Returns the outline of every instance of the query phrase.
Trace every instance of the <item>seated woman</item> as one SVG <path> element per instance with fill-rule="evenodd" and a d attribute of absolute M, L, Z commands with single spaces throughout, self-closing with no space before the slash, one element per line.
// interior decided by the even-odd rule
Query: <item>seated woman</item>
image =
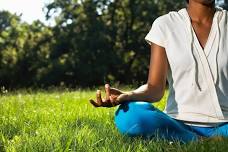
<path fill-rule="evenodd" d="M 145 39 L 151 46 L 151 55 L 148 79 L 146 84 L 133 91 L 128 92 L 124 92 L 115 88 L 111 88 L 107 83 L 105 86 L 106 94 L 106 98 L 102 100 L 100 90 L 97 91 L 97 101 L 89 100 L 95 107 L 110 107 L 120 105 L 115 114 L 115 123 L 120 132 L 132 136 L 156 137 L 174 141 L 176 140 L 184 142 L 195 141 L 202 137 L 212 137 L 217 136 L 228 137 L 228 42 L 228 14 L 225 10 L 215 7 L 215 0 L 189 0 L 187 7 L 175 12 L 171 12 L 156 19 Z M 166 106 L 163 112 L 155 108 L 151 103 L 159 101 L 163 97 L 167 78 L 169 85 L 169 94 Z"/>

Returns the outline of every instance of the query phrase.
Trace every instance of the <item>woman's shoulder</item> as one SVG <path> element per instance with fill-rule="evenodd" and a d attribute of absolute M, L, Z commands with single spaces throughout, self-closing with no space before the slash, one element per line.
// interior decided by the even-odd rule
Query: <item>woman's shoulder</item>
<path fill-rule="evenodd" d="M 224 9 L 221 10 L 224 15 L 227 21 L 228 19 L 228 11 Z"/>
<path fill-rule="evenodd" d="M 185 8 L 183 8 L 177 11 L 171 11 L 166 14 L 160 16 L 156 19 L 155 20 L 154 22 L 157 24 L 170 26 L 175 25 L 179 23 L 180 23 L 181 20 L 183 20 L 185 10 L 187 9 Z"/>
<path fill-rule="evenodd" d="M 224 22 L 226 27 L 228 23 L 228 11 L 220 7 L 216 7 L 217 12 L 219 17 L 219 20 L 222 21 L 223 24 Z"/>

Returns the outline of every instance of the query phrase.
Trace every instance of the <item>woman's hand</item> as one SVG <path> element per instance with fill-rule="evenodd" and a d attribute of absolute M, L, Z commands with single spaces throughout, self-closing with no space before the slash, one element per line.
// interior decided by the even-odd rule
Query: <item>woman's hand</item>
<path fill-rule="evenodd" d="M 95 101 L 91 99 L 90 98 L 90 103 L 95 107 L 113 107 L 119 105 L 122 101 L 127 100 L 128 100 L 128 94 L 123 92 L 122 91 L 115 88 L 110 88 L 109 84 L 106 84 L 105 87 L 106 96 L 105 99 L 102 99 L 101 95 L 101 91 L 99 90 L 97 90 L 96 97 L 96 101 Z"/>

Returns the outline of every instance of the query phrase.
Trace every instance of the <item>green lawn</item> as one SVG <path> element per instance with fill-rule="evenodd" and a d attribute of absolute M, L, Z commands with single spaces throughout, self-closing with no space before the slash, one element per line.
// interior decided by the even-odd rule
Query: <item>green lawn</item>
<path fill-rule="evenodd" d="M 209 140 L 202 142 L 183 144 L 176 143 L 171 145 L 167 142 L 155 139 L 153 140 L 145 140 L 138 138 L 131 138 L 121 135 L 115 127 L 113 122 L 114 114 L 116 108 L 93 108 L 88 102 L 88 98 L 94 98 L 95 94 L 95 91 L 81 90 L 79 91 L 54 91 L 48 92 L 42 91 L 32 92 L 20 91 L 12 93 L 5 93 L 0 95 L 0 151 L 80 151 L 84 152 L 89 151 L 112 151 L 116 152 L 127 151 L 175 151 L 226 151 L 228 148 L 228 140 Z M 155 105 L 161 109 L 164 107 L 164 102 L 167 97 L 167 92 L 161 103 Z"/>

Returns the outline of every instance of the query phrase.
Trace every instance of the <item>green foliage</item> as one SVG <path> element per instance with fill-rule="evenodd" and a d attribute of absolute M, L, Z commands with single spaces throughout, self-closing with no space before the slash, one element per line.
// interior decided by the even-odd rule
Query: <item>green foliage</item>
<path fill-rule="evenodd" d="M 126 84 L 135 83 L 133 84 L 141 83 L 146 81 L 149 61 L 149 49 L 144 40 L 145 35 L 149 30 L 154 19 L 163 13 L 168 11 L 168 8 L 176 9 L 182 5 L 183 7 L 183 2 L 177 1 L 166 4 L 166 1 L 119 0 L 112 1 L 106 0 L 95 0 L 76 1 L 72 0 L 66 1 L 56 0 L 47 6 L 48 10 L 47 15 L 55 10 L 61 10 L 60 14 L 56 19 L 57 26 L 53 28 L 56 36 L 56 43 L 55 48 L 52 54 L 53 59 L 60 58 L 63 56 L 67 56 L 67 62 L 65 67 L 61 73 L 65 72 L 66 74 L 61 76 L 61 78 L 65 77 L 65 82 L 75 80 L 74 84 L 85 86 L 89 84 L 99 85 L 108 81 L 114 82 L 118 81 Z"/>
<path fill-rule="evenodd" d="M 0 35 L 0 72 L 1 86 L 8 86 L 12 87 L 23 86 L 27 86 L 34 85 L 39 82 L 39 78 L 46 74 L 41 73 L 41 70 L 47 68 L 49 63 L 48 59 L 50 52 L 50 46 L 52 43 L 52 32 L 50 28 L 45 26 L 39 21 L 35 21 L 33 24 L 29 25 L 26 23 L 21 22 L 18 16 L 10 14 L 9 12 L 4 11 L 0 13 L 0 28 L 1 26 Z"/>
<path fill-rule="evenodd" d="M 28 24 L 20 20 L 20 16 L 4 11 L 0 11 L 0 86 L 4 86 L 8 88 L 27 87 L 35 86 L 36 87 L 43 87 L 63 85 L 69 87 L 81 86 L 82 87 L 90 87 L 106 83 L 131 84 L 137 86 L 147 81 L 150 52 L 149 45 L 145 42 L 144 38 L 150 29 L 153 22 L 157 17 L 173 10 L 177 10 L 185 6 L 185 0 L 174 0 L 170 1 L 164 0 L 64 0 L 55 0 L 46 5 L 46 15 L 47 19 L 54 18 L 56 23 L 55 26 L 49 27 L 38 21 Z M 223 7 L 227 8 L 227 0 Z"/>
<path fill-rule="evenodd" d="M 144 38 L 151 27 L 153 21 L 159 16 L 172 10 L 176 10 L 184 6 L 184 1 L 180 0 L 167 1 L 167 0 L 76 0 L 55 0 L 46 6 L 46 19 L 55 18 L 56 25 L 52 27 L 46 26 L 39 21 L 36 21 L 30 25 L 21 21 L 20 16 L 4 11 L 0 12 L 0 86 L 4 86 L 12 88 L 33 86 L 42 87 L 53 85 L 65 85 L 69 87 L 80 86 L 85 87 L 99 85 L 103 84 L 107 82 L 112 83 L 131 84 L 138 85 L 146 82 L 148 70 L 150 51 L 149 45 L 146 44 Z M 55 12 L 59 13 L 56 17 Z"/>
<path fill-rule="evenodd" d="M 227 10 L 228 10 L 228 0 L 224 0 L 224 4 L 222 4 L 222 6 L 220 7 L 222 7 Z"/>

